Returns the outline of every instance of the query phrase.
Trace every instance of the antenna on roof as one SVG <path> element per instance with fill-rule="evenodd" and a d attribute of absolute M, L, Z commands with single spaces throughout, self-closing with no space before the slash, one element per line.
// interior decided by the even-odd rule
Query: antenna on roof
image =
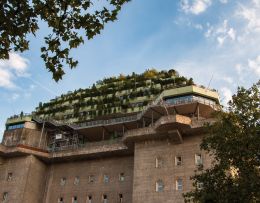
<path fill-rule="evenodd" d="M 214 75 L 213 73 L 212 76 L 209 82 L 207 89 L 208 91 L 209 88 Z"/>

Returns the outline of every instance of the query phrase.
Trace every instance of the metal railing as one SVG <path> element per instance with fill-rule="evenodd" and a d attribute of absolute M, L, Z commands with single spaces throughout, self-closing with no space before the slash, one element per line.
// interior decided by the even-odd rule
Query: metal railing
<path fill-rule="evenodd" d="M 115 139 L 106 140 L 95 142 L 90 142 L 82 143 L 71 145 L 58 146 L 52 147 L 46 147 L 47 151 L 52 152 L 56 152 L 72 150 L 79 149 L 84 149 L 100 147 L 109 146 L 109 145 L 118 144 L 122 143 L 122 138 L 117 138 Z"/>
<path fill-rule="evenodd" d="M 140 120 L 149 109 L 149 108 L 157 106 L 169 107 L 173 106 L 186 104 L 195 103 L 200 102 L 198 103 L 204 104 L 210 106 L 215 110 L 220 110 L 220 105 L 218 105 L 211 101 L 211 100 L 200 97 L 193 96 L 192 98 L 187 99 L 180 99 L 171 104 L 166 102 L 162 100 L 164 91 L 154 100 L 154 101 L 146 106 L 141 112 L 136 114 L 137 115 L 126 116 L 117 118 L 113 118 L 104 120 L 100 120 L 88 121 L 83 123 L 75 124 L 57 121 L 56 121 L 52 119 L 42 119 L 36 118 L 34 115 L 33 119 L 37 120 L 41 120 L 41 122 L 49 122 L 56 126 L 62 126 L 66 125 L 76 130 L 78 129 L 92 127 L 99 127 L 113 124 L 114 125 L 123 123 L 136 121 Z"/>

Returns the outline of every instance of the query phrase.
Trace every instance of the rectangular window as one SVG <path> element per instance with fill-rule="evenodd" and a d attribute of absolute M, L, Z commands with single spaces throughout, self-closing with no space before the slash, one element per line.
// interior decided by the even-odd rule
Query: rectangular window
<path fill-rule="evenodd" d="M 108 203 L 108 199 L 107 195 L 103 195 L 103 203 Z"/>
<path fill-rule="evenodd" d="M 125 179 L 125 174 L 124 173 L 120 173 L 119 176 L 119 181 L 123 182 Z"/>
<path fill-rule="evenodd" d="M 13 173 L 8 173 L 7 176 L 7 181 L 11 181 L 13 177 Z"/>
<path fill-rule="evenodd" d="M 109 176 L 108 175 L 104 175 L 104 180 L 103 178 L 104 183 L 108 183 L 109 181 Z"/>
<path fill-rule="evenodd" d="M 4 192 L 3 195 L 2 199 L 4 203 L 5 202 L 8 200 L 8 192 Z"/>
<path fill-rule="evenodd" d="M 74 185 L 78 185 L 80 181 L 79 177 L 77 175 L 74 180 Z"/>
<path fill-rule="evenodd" d="M 87 203 L 92 203 L 92 196 L 90 194 L 87 198 Z"/>
<path fill-rule="evenodd" d="M 58 200 L 58 203 L 64 203 L 63 198 L 64 197 L 60 197 Z"/>
<path fill-rule="evenodd" d="M 64 177 L 62 177 L 60 181 L 60 185 L 63 186 L 66 184 L 66 178 Z"/>
<path fill-rule="evenodd" d="M 158 180 L 156 183 L 156 192 L 162 192 L 164 189 L 164 184 L 162 180 Z"/>
<path fill-rule="evenodd" d="M 95 176 L 94 175 L 90 175 L 89 178 L 89 183 L 94 183 L 95 179 Z"/>
<path fill-rule="evenodd" d="M 158 156 L 155 160 L 155 168 L 161 168 L 163 163 L 161 162 L 163 162 L 161 158 L 159 157 Z"/>
<path fill-rule="evenodd" d="M 183 182 L 182 178 L 178 178 L 176 181 L 176 190 L 180 191 L 183 190 Z"/>
<path fill-rule="evenodd" d="M 123 194 L 119 194 L 119 203 L 123 203 Z"/>
<path fill-rule="evenodd" d="M 199 182 L 197 183 L 197 187 L 199 190 L 203 189 L 203 183 Z"/>
<path fill-rule="evenodd" d="M 175 159 L 175 165 L 177 166 L 181 166 L 182 164 L 182 157 L 180 156 L 176 156 Z"/>
<path fill-rule="evenodd" d="M 202 155 L 200 154 L 195 154 L 195 165 L 197 166 L 201 166 L 203 163 L 202 159 Z"/>
<path fill-rule="evenodd" d="M 72 203 L 78 203 L 77 195 L 76 197 L 75 195 L 72 199 Z"/>

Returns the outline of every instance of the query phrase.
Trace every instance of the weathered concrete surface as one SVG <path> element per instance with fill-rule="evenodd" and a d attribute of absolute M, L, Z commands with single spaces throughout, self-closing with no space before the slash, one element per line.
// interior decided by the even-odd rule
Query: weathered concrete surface
<path fill-rule="evenodd" d="M 119 157 L 100 159 L 84 161 L 72 162 L 56 164 L 52 164 L 49 168 L 49 173 L 46 198 L 46 203 L 50 203 L 57 202 L 59 197 L 63 197 L 66 202 L 70 202 L 73 196 L 77 196 L 79 203 L 85 203 L 88 195 L 92 195 L 92 202 L 102 202 L 102 195 L 107 195 L 109 201 L 107 202 L 115 203 L 119 202 L 119 194 L 123 194 L 124 203 L 132 203 L 132 192 L 133 184 L 132 186 L 133 176 L 133 159 L 132 155 L 127 157 Z M 119 174 L 124 172 L 125 180 L 123 181 L 119 181 Z M 105 184 L 103 179 L 104 175 L 109 175 L 109 182 Z M 63 186 L 60 185 L 62 177 L 66 178 L 66 184 Z M 89 176 L 94 176 L 95 181 L 92 183 L 89 182 Z M 75 177 L 79 177 L 79 182 L 77 186 L 74 183 Z"/>
<path fill-rule="evenodd" d="M 182 193 L 191 189 L 191 183 L 190 179 L 197 167 L 195 164 L 195 153 L 202 154 L 204 167 L 210 166 L 211 158 L 205 152 L 201 152 L 199 146 L 201 141 L 203 130 L 203 125 L 205 121 L 213 121 L 197 119 L 178 115 L 164 116 L 156 122 L 152 127 L 141 128 L 134 130 L 127 131 L 123 139 L 112 142 L 108 140 L 94 143 L 90 143 L 77 149 L 69 149 L 58 152 L 48 152 L 44 147 L 45 144 L 39 146 L 39 139 L 41 134 L 39 129 L 31 129 L 11 131 L 5 133 L 5 141 L 0 146 L 0 198 L 2 198 L 4 192 L 8 192 L 8 203 L 49 203 L 58 202 L 58 198 L 62 197 L 65 203 L 71 203 L 74 196 L 78 198 L 78 203 L 86 203 L 88 194 L 92 196 L 92 202 L 102 202 L 102 195 L 107 195 L 109 203 L 119 203 L 119 195 L 123 194 L 123 203 L 167 203 L 173 202 L 178 203 L 183 202 Z M 183 191 L 176 191 L 176 182 L 177 178 L 183 178 Z M 160 192 L 156 192 L 156 181 L 162 180 L 164 184 L 164 191 Z M 182 156 L 182 166 L 176 166 L 175 164 L 175 156 Z M 159 157 L 162 161 L 161 167 L 155 168 L 155 159 Z M 13 179 L 7 182 L 7 173 L 13 173 Z M 125 177 L 125 181 L 119 181 L 119 173 L 123 173 Z M 63 187 L 60 183 L 62 177 L 66 178 L 66 183 Z M 104 175 L 108 175 L 109 179 L 108 183 L 104 183 Z M 92 184 L 89 181 L 89 176 L 94 176 L 95 180 Z M 74 184 L 75 176 L 79 178 L 79 184 Z M 131 142 L 130 150 L 128 143 Z"/>
<path fill-rule="evenodd" d="M 133 193 L 133 203 L 140 203 L 146 202 L 153 203 L 157 203 L 161 202 L 166 203 L 179 203 L 183 202 L 182 193 L 190 190 L 192 183 L 190 179 L 196 169 L 195 160 L 194 158 L 196 153 L 202 154 L 203 160 L 203 165 L 206 167 L 210 165 L 211 161 L 210 157 L 205 152 L 201 152 L 199 147 L 201 140 L 201 136 L 197 136 L 195 137 L 184 137 L 182 144 L 175 144 L 166 140 L 148 141 L 139 142 L 135 144 L 134 170 Z M 183 178 L 183 191 L 176 191 L 176 182 L 177 178 Z M 164 184 L 164 192 L 156 192 L 156 181 L 162 180 Z M 181 166 L 175 166 L 175 156 L 181 156 L 183 160 Z M 159 168 L 155 168 L 156 158 L 160 158 L 162 161 L 162 166 Z"/>

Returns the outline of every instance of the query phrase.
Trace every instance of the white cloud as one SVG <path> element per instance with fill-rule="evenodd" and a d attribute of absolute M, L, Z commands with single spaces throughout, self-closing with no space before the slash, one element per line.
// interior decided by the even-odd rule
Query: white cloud
<path fill-rule="evenodd" d="M 224 4 L 228 3 L 228 0 L 220 0 L 220 2 Z"/>
<path fill-rule="evenodd" d="M 11 100 L 13 100 L 14 101 L 18 99 L 20 96 L 18 93 L 14 93 L 13 95 L 12 93 Z"/>
<path fill-rule="evenodd" d="M 251 69 L 256 75 L 260 77 L 260 55 L 256 57 L 257 58 L 253 60 L 249 59 L 248 61 L 248 65 L 249 69 Z"/>
<path fill-rule="evenodd" d="M 223 98 L 222 97 L 223 101 L 224 106 L 227 106 L 228 102 L 232 99 L 232 92 L 229 88 L 225 87 L 222 87 L 220 91 L 221 91 L 221 94 Z"/>
<path fill-rule="evenodd" d="M 14 80 L 18 77 L 25 77 L 29 76 L 28 71 L 27 73 L 28 67 L 28 65 L 29 61 L 25 58 L 16 53 L 10 52 L 9 55 L 9 59 L 7 60 L 0 60 L 0 87 L 9 88 L 13 88 L 17 86 L 14 84 Z"/>
<path fill-rule="evenodd" d="M 233 84 L 234 81 L 232 77 L 228 76 L 223 76 L 222 79 L 226 82 L 230 84 Z"/>
<path fill-rule="evenodd" d="M 212 4 L 212 1 L 210 0 L 181 0 L 181 8 L 185 13 L 189 13 L 197 15 L 202 13 L 206 11 L 208 7 Z"/>
<path fill-rule="evenodd" d="M 189 18 L 185 17 L 181 16 L 183 17 L 178 17 L 178 18 L 174 20 L 174 23 L 179 26 L 185 26 L 193 28 L 198 30 L 202 30 L 204 29 L 203 25 L 199 23 L 195 23 L 190 20 Z"/>
<path fill-rule="evenodd" d="M 241 4 L 239 8 L 236 13 L 239 16 L 246 21 L 247 27 L 247 31 L 250 32 L 260 32 L 260 1 L 258 0 L 252 0 L 250 5 L 248 5 L 246 6 Z"/>
<path fill-rule="evenodd" d="M 235 41 L 236 39 L 236 30 L 232 27 L 229 24 L 227 19 L 225 19 L 222 23 L 222 24 L 215 26 L 213 26 L 209 24 L 208 25 L 207 24 L 208 28 L 204 34 L 205 37 L 208 38 L 212 37 L 214 40 L 215 38 L 218 43 L 218 45 L 222 46 L 223 45 L 225 41 L 229 40 L 231 41 Z"/>
<path fill-rule="evenodd" d="M 0 67 L 0 87 L 10 88 L 14 88 L 15 86 L 16 85 L 12 82 L 13 76 L 11 72 L 7 70 L 1 68 L 1 65 Z"/>

